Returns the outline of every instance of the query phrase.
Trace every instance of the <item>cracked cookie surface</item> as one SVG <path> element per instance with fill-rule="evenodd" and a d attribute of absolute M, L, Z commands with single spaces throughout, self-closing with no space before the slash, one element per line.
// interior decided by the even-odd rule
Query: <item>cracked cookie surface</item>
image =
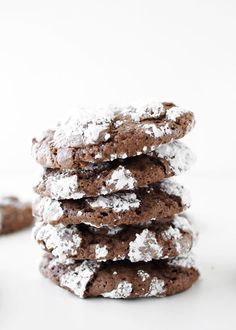
<path fill-rule="evenodd" d="M 44 222 L 54 224 L 61 223 L 66 224 L 76 224 L 83 223 L 97 227 L 105 225 L 117 226 L 123 224 L 129 225 L 146 222 L 150 220 L 161 220 L 164 218 L 173 217 L 174 215 L 182 212 L 190 206 L 190 199 L 188 191 L 181 185 L 170 179 L 166 179 L 160 183 L 146 188 L 141 188 L 134 192 L 129 192 L 123 193 L 119 192 L 111 195 L 104 196 L 100 196 L 96 198 L 88 198 L 76 200 L 65 200 L 59 201 L 51 199 L 47 197 L 38 197 L 33 204 L 33 212 L 35 216 L 41 218 Z"/>
<path fill-rule="evenodd" d="M 54 130 L 48 130 L 39 138 L 34 138 L 32 144 L 32 153 L 36 161 L 45 167 L 67 169 L 84 167 L 88 163 L 102 163 L 106 161 L 111 161 L 115 159 L 124 159 L 128 157 L 132 157 L 152 151 L 158 146 L 181 138 L 191 130 L 195 123 L 193 113 L 176 106 L 172 103 L 153 103 L 143 106 L 115 107 L 101 110 L 97 109 L 91 112 L 87 111 L 81 111 L 64 122 L 58 124 Z"/>
<path fill-rule="evenodd" d="M 56 200 L 65 199 L 78 199 L 86 197 L 95 197 L 101 195 L 105 195 L 121 191 L 128 191 L 156 183 L 166 178 L 181 174 L 189 169 L 194 162 L 195 158 L 190 149 L 182 143 L 178 141 L 177 141 L 157 147 L 153 152 L 131 158 L 98 164 L 94 164 L 81 169 L 60 170 L 50 169 L 46 169 L 40 178 L 38 183 L 35 188 L 35 192 L 42 196 L 49 197 Z"/>
<path fill-rule="evenodd" d="M 147 263 L 143 262 L 132 263 L 128 261 L 104 262 L 88 261 L 74 261 L 67 260 L 67 263 L 60 263 L 48 253 L 43 259 L 40 266 L 40 270 L 44 276 L 50 279 L 59 286 L 73 293 L 80 298 L 103 296 L 109 298 L 120 299 L 146 297 L 163 297 L 176 294 L 190 288 L 199 277 L 199 273 L 195 266 L 193 258 L 189 256 L 167 260 L 151 261 Z"/>

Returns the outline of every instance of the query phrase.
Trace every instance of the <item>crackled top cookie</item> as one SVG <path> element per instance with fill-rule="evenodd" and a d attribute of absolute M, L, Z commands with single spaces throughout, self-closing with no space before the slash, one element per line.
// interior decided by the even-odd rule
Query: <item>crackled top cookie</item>
<path fill-rule="evenodd" d="M 15 197 L 5 197 L 0 199 L 0 234 L 6 234 L 8 233 L 17 231 L 31 225 L 33 221 L 31 204 L 22 202 L 17 198 Z"/>
<path fill-rule="evenodd" d="M 132 263 L 128 261 L 106 262 L 99 263 L 91 260 L 79 261 L 67 260 L 67 263 L 59 263 L 58 260 L 50 255 L 45 255 L 41 264 L 40 269 L 43 275 L 51 280 L 61 287 L 73 293 L 77 296 L 81 298 L 102 296 L 108 298 L 122 299 L 144 297 L 163 297 L 172 295 L 183 291 L 191 287 L 194 282 L 198 279 L 199 273 L 194 264 L 194 261 L 190 255 L 183 258 L 177 258 L 168 260 Z"/>
<path fill-rule="evenodd" d="M 58 170 L 56 169 L 46 169 L 40 178 L 38 183 L 35 188 L 35 192 L 43 196 L 58 200 L 63 199 L 79 199 L 85 197 L 93 197 L 101 195 L 105 195 L 119 191 L 127 191 L 132 190 L 152 184 L 156 183 L 164 179 L 181 173 L 189 169 L 195 159 L 194 155 L 189 148 L 179 141 L 174 142 L 162 145 L 158 147 L 154 151 L 147 154 L 121 160 L 121 159 L 103 163 L 90 165 L 81 169 Z"/>
<path fill-rule="evenodd" d="M 80 110 L 75 116 L 71 116 L 67 121 L 59 123 L 55 129 L 46 131 L 39 139 L 33 138 L 32 152 L 34 157 L 38 163 L 45 167 L 67 169 L 84 167 L 87 162 L 99 163 L 116 159 L 123 159 L 152 151 L 158 146 L 183 137 L 194 125 L 194 118 L 193 113 L 169 103 L 151 103 L 153 104 L 143 106 L 115 107 L 107 109 L 96 109 L 96 111 Z"/>
<path fill-rule="evenodd" d="M 75 224 L 84 223 L 98 227 L 104 225 L 117 226 L 123 224 L 127 225 L 146 222 L 150 220 L 160 220 L 164 218 L 172 217 L 181 212 L 190 206 L 189 195 L 187 190 L 181 185 L 170 179 L 167 179 L 159 184 L 144 188 L 141 188 L 134 192 L 123 193 L 119 192 L 111 195 L 104 196 L 100 196 L 96 198 L 91 198 L 75 200 L 66 200 L 58 201 L 45 197 L 40 197 L 35 200 L 33 209 L 34 215 L 40 218 L 45 222 L 53 224 L 61 223 L 66 224 Z"/>
<path fill-rule="evenodd" d="M 100 228 L 93 227 L 81 224 L 65 226 L 63 224 L 55 225 L 46 224 L 37 220 L 34 230 L 34 237 L 43 249 L 50 253 L 59 260 L 63 262 L 68 259 L 105 261 L 110 260 L 114 261 L 127 259 L 133 262 L 156 260 L 175 257 L 188 254 L 193 244 L 194 237 L 191 225 L 185 216 L 181 215 L 176 215 L 173 219 L 156 222 L 152 222 L 141 225 L 109 227 L 105 226 Z"/>

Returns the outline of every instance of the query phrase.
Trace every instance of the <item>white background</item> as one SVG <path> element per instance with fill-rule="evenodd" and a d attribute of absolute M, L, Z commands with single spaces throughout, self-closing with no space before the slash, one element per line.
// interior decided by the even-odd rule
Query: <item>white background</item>
<path fill-rule="evenodd" d="M 181 295 L 169 299 L 128 302 L 118 302 L 103 300 L 81 301 L 55 287 L 38 275 L 36 263 L 40 252 L 30 240 L 28 231 L 2 238 L 0 244 L 0 330 L 59 328 L 90 329 L 95 327 L 103 329 L 122 327 L 126 328 L 197 329 L 235 329 L 234 311 L 236 303 L 236 221 L 234 209 L 236 176 L 235 172 L 236 70 L 236 47 L 235 42 L 236 20 L 236 4 L 234 0 L 163 1 L 139 0 L 35 1 L 20 1 L 0 0 L 0 193 L 15 192 L 25 199 L 30 197 L 33 177 L 37 168 L 30 156 L 31 138 L 42 130 L 51 126 L 73 106 L 92 106 L 153 100 L 172 101 L 195 112 L 197 119 L 197 127 L 185 140 L 198 155 L 198 163 L 184 180 L 191 189 L 193 197 L 192 213 L 201 234 L 197 253 L 203 278 L 193 289 Z"/>

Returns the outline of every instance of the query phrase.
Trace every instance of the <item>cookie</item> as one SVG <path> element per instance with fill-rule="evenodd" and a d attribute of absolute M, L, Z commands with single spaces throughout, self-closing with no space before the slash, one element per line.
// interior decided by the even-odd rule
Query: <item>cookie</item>
<path fill-rule="evenodd" d="M 67 261 L 67 263 L 60 263 L 50 255 L 45 255 L 41 264 L 40 269 L 43 275 L 51 280 L 61 287 L 68 290 L 81 298 L 102 296 L 108 298 L 120 298 L 157 297 L 163 297 L 173 295 L 183 291 L 191 287 L 194 282 L 199 278 L 199 272 L 195 267 L 193 259 L 189 256 L 185 258 L 178 258 L 170 260 L 152 261 L 147 263 L 143 262 L 132 263 L 126 260 L 122 261 L 111 261 L 99 263 L 95 261 Z"/>
<path fill-rule="evenodd" d="M 6 234 L 20 230 L 31 225 L 33 221 L 31 204 L 22 202 L 17 198 L 15 197 L 5 197 L 1 199 L 0 200 L 0 234 Z"/>
<path fill-rule="evenodd" d="M 53 224 L 61 223 L 66 224 L 75 224 L 84 223 L 98 227 L 102 225 L 106 225 L 117 226 L 123 224 L 131 225 L 137 223 L 143 223 L 152 220 L 160 220 L 164 218 L 172 217 L 176 214 L 180 213 L 190 206 L 189 197 L 188 193 L 184 187 L 170 179 L 166 179 L 159 184 L 140 189 L 134 192 L 124 193 L 119 192 L 115 194 L 93 198 L 74 200 L 66 200 L 58 201 L 45 197 L 40 197 L 34 201 L 34 216 L 41 218 L 45 222 Z"/>
<path fill-rule="evenodd" d="M 178 141 L 156 147 L 156 150 L 148 154 L 125 159 L 88 166 L 82 169 L 59 170 L 51 169 L 46 169 L 39 180 L 39 182 L 35 188 L 35 192 L 43 196 L 49 197 L 56 200 L 67 199 L 79 199 L 85 197 L 95 197 L 101 195 L 105 195 L 120 191 L 127 191 L 132 190 L 152 184 L 156 183 L 164 179 L 181 173 L 189 169 L 195 159 L 193 154 L 188 147 Z"/>
<path fill-rule="evenodd" d="M 61 224 L 54 226 L 37 221 L 34 230 L 34 239 L 48 252 L 49 252 L 60 261 L 64 261 L 68 259 L 105 261 L 110 260 L 114 261 L 127 259 L 133 262 L 156 260 L 175 257 L 189 253 L 193 243 L 193 234 L 191 226 L 186 217 L 182 215 L 177 215 L 171 220 L 166 220 L 158 222 L 152 222 L 145 225 L 108 227 L 97 228 L 81 224 L 79 225 L 65 226 Z"/>
<path fill-rule="evenodd" d="M 181 138 L 190 131 L 194 124 L 194 118 L 193 113 L 176 106 L 172 103 L 153 103 L 153 104 L 137 107 L 132 106 L 120 108 L 116 107 L 110 108 L 106 110 L 98 109 L 95 111 L 82 110 L 74 116 L 70 117 L 67 121 L 58 124 L 55 130 L 47 130 L 39 139 L 34 138 L 32 142 L 32 153 L 36 161 L 44 167 L 67 169 L 84 167 L 86 163 L 100 163 L 117 159 L 124 159 L 152 151 L 158 146 Z"/>

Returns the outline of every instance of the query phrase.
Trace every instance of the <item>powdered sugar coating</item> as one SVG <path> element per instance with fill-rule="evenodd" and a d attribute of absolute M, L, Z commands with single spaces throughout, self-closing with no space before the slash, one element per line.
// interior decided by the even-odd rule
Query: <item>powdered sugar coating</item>
<path fill-rule="evenodd" d="M 99 263 L 92 261 L 84 260 L 81 265 L 77 267 L 73 270 L 70 270 L 61 276 L 60 281 L 60 285 L 63 287 L 70 289 L 73 293 L 81 298 L 83 298 L 88 284 L 94 275 L 96 271 L 99 267 Z"/>
<path fill-rule="evenodd" d="M 153 259 L 159 259 L 162 257 L 163 253 L 162 248 L 158 243 L 156 239 L 155 233 L 147 229 L 144 229 L 140 234 L 136 234 L 136 239 L 133 241 L 129 243 L 129 249 L 128 256 L 131 262 L 145 261 L 146 262 L 150 261 Z"/>
<path fill-rule="evenodd" d="M 129 190 L 134 189 L 134 188 L 136 181 L 133 177 L 131 172 L 127 169 L 120 165 L 112 174 L 111 178 L 106 182 L 106 187 L 111 193 L 112 191 L 114 186 L 117 191 L 120 190 L 126 189 Z M 109 188 L 110 186 L 110 190 Z"/>
<path fill-rule="evenodd" d="M 169 240 L 174 239 L 172 240 L 178 241 L 182 236 L 182 235 L 179 229 L 177 228 L 173 228 L 175 227 L 170 226 L 167 230 L 162 233 L 162 235 L 165 240 Z"/>
<path fill-rule="evenodd" d="M 62 262 L 66 260 L 68 253 L 72 256 L 77 254 L 77 250 L 81 244 L 81 239 L 79 231 L 76 226 L 67 227 L 61 224 L 54 226 L 47 224 L 43 226 L 40 223 L 36 224 L 34 230 L 34 236 L 37 241 L 43 241 L 47 249 L 50 250 L 53 255 L 58 258 L 58 260 Z"/>
<path fill-rule="evenodd" d="M 60 165 L 65 168 L 70 168 L 73 164 L 73 150 L 68 148 L 61 148 L 57 150 L 57 160 Z M 47 167 L 50 167 L 48 164 Z"/>
<path fill-rule="evenodd" d="M 102 294 L 103 297 L 117 299 L 124 299 L 129 297 L 132 291 L 132 284 L 127 281 L 123 281 L 118 284 L 117 288 L 109 292 L 106 292 Z"/>
<path fill-rule="evenodd" d="M 172 133 L 171 129 L 170 129 L 168 124 L 166 124 L 162 126 L 158 127 L 154 124 L 145 124 L 141 126 L 144 129 L 145 133 L 153 137 L 158 138 Z"/>
<path fill-rule="evenodd" d="M 100 261 L 104 261 L 106 260 L 105 257 L 107 256 L 108 252 L 108 250 L 106 246 L 101 246 L 98 244 L 96 244 L 95 251 L 95 258 Z"/>
<path fill-rule="evenodd" d="M 193 153 L 187 146 L 182 143 L 178 141 L 175 141 L 170 143 L 164 144 L 160 146 L 155 149 L 156 154 L 161 158 L 165 158 L 169 163 L 175 175 L 178 175 L 186 171 L 192 166 L 195 161 L 195 157 Z"/>
<path fill-rule="evenodd" d="M 118 255 L 118 256 L 113 258 L 112 260 L 114 261 L 125 260 L 126 258 L 126 256 L 124 255 Z"/>
<path fill-rule="evenodd" d="M 170 195 L 174 195 L 175 196 L 180 197 L 182 205 L 182 206 L 187 207 L 191 206 L 190 205 L 191 198 L 190 197 L 189 191 L 181 185 L 176 182 L 172 179 L 164 179 L 160 184 L 162 192 L 163 191 Z"/>
<path fill-rule="evenodd" d="M 193 253 L 190 253 L 183 256 L 174 258 L 168 261 L 168 264 L 171 266 L 176 266 L 186 268 L 196 268 L 195 258 L 194 257 Z"/>
<path fill-rule="evenodd" d="M 180 254 L 184 248 L 183 247 L 180 243 L 181 242 L 182 234 L 179 229 L 180 228 L 170 226 L 167 230 L 162 233 L 162 235 L 163 239 L 167 240 L 171 240 L 175 243 L 176 251 Z"/>
<path fill-rule="evenodd" d="M 109 131 L 111 123 L 117 128 L 121 126 L 127 119 L 137 122 L 147 119 L 157 119 L 165 113 L 165 109 L 163 104 L 159 102 L 153 102 L 149 104 L 133 106 L 110 106 L 106 108 L 82 109 L 78 109 L 72 112 L 70 117 L 66 120 L 58 123 L 53 138 L 54 144 L 56 148 L 71 147 L 76 147 L 83 145 L 95 144 L 99 142 L 106 142 L 110 137 Z M 187 111 L 174 105 L 171 109 L 166 110 L 166 117 L 170 120 L 176 120 L 181 115 Z M 49 154 L 45 151 L 44 157 L 49 158 Z M 162 129 L 166 132 L 167 127 Z"/>
<path fill-rule="evenodd" d="M 185 216 L 181 215 L 175 215 L 173 222 L 174 225 L 178 228 L 185 232 L 189 232 L 192 233 L 192 228 L 191 224 Z"/>
<path fill-rule="evenodd" d="M 50 268 L 48 269 L 53 269 L 55 267 L 62 265 L 66 265 L 68 266 L 73 265 L 77 262 L 73 259 L 69 258 L 63 259 L 65 260 L 61 260 L 58 258 L 52 258 L 49 262 L 48 267 Z M 44 257 L 45 259 L 45 256 Z"/>
<path fill-rule="evenodd" d="M 151 276 L 146 272 L 142 270 L 138 270 L 137 274 L 142 280 L 144 282 Z"/>
<path fill-rule="evenodd" d="M 71 116 L 69 119 L 64 122 L 59 124 L 56 129 L 54 135 L 54 143 L 57 148 L 69 146 L 72 147 L 77 147 L 80 145 L 93 144 L 97 142 L 102 132 L 104 132 L 103 136 L 102 141 L 106 141 L 105 135 L 107 137 L 106 133 L 106 129 L 108 129 L 110 122 L 110 118 L 93 119 L 89 120 L 83 119 L 79 114 L 79 117 L 75 116 Z"/>
<path fill-rule="evenodd" d="M 110 137 L 108 130 L 112 120 L 113 120 L 117 128 L 118 127 L 123 124 L 123 119 L 117 120 L 117 125 L 115 118 L 119 113 L 124 119 L 128 116 L 134 121 L 139 121 L 143 119 L 158 117 L 164 112 L 164 108 L 162 104 L 158 102 L 150 105 L 134 107 L 133 106 L 123 107 L 111 107 L 100 109 L 84 109 L 78 110 L 65 121 L 58 124 L 54 134 L 54 143 L 57 148 L 66 147 L 77 147 L 80 145 L 94 144 L 98 142 L 106 142 Z"/>
<path fill-rule="evenodd" d="M 34 201 L 33 208 L 34 215 L 36 216 L 40 215 L 45 222 L 52 221 L 56 221 L 60 219 L 63 215 L 63 210 L 61 206 L 60 202 L 51 199 L 47 197 L 42 197 L 44 198 L 38 198 Z"/>
<path fill-rule="evenodd" d="M 151 281 L 148 293 L 144 295 L 146 296 L 144 297 L 162 297 L 165 292 L 165 282 L 162 280 L 155 277 L 151 280 Z"/>
<path fill-rule="evenodd" d="M 101 208 L 105 209 L 108 208 L 113 209 L 113 211 L 118 213 L 120 212 L 124 212 L 128 210 L 138 208 L 140 204 L 140 201 L 135 193 L 123 193 L 123 194 L 107 196 L 99 196 L 98 198 L 91 200 L 93 201 L 88 201 L 89 205 L 93 208 Z"/>
<path fill-rule="evenodd" d="M 177 119 L 187 112 L 185 109 L 178 107 L 175 106 L 171 108 L 166 111 L 166 116 L 168 120 L 176 121 L 176 119 Z"/>
<path fill-rule="evenodd" d="M 77 176 L 75 175 L 67 175 L 67 171 L 66 173 L 58 174 L 55 176 L 49 176 L 46 181 L 45 183 L 46 187 L 46 189 L 49 193 L 51 197 L 52 198 L 57 200 L 62 199 L 81 199 L 85 195 L 83 191 L 79 192 L 78 191 L 78 185 Z"/>
<path fill-rule="evenodd" d="M 164 107 L 162 103 L 160 102 L 153 102 L 145 105 L 129 106 L 122 109 L 121 108 L 121 113 L 126 116 L 130 116 L 134 121 L 138 122 L 141 120 L 143 120 L 153 118 L 159 118 L 164 112 Z"/>
<path fill-rule="evenodd" d="M 39 158 L 41 163 L 47 164 L 48 167 L 53 166 L 53 164 L 50 146 L 51 145 L 47 144 L 40 145 L 45 138 L 47 137 L 50 132 L 51 131 L 45 131 L 37 138 L 37 142 L 40 144 L 34 144 L 33 143 L 31 153 L 32 151 L 32 155 L 37 161 Z"/>

